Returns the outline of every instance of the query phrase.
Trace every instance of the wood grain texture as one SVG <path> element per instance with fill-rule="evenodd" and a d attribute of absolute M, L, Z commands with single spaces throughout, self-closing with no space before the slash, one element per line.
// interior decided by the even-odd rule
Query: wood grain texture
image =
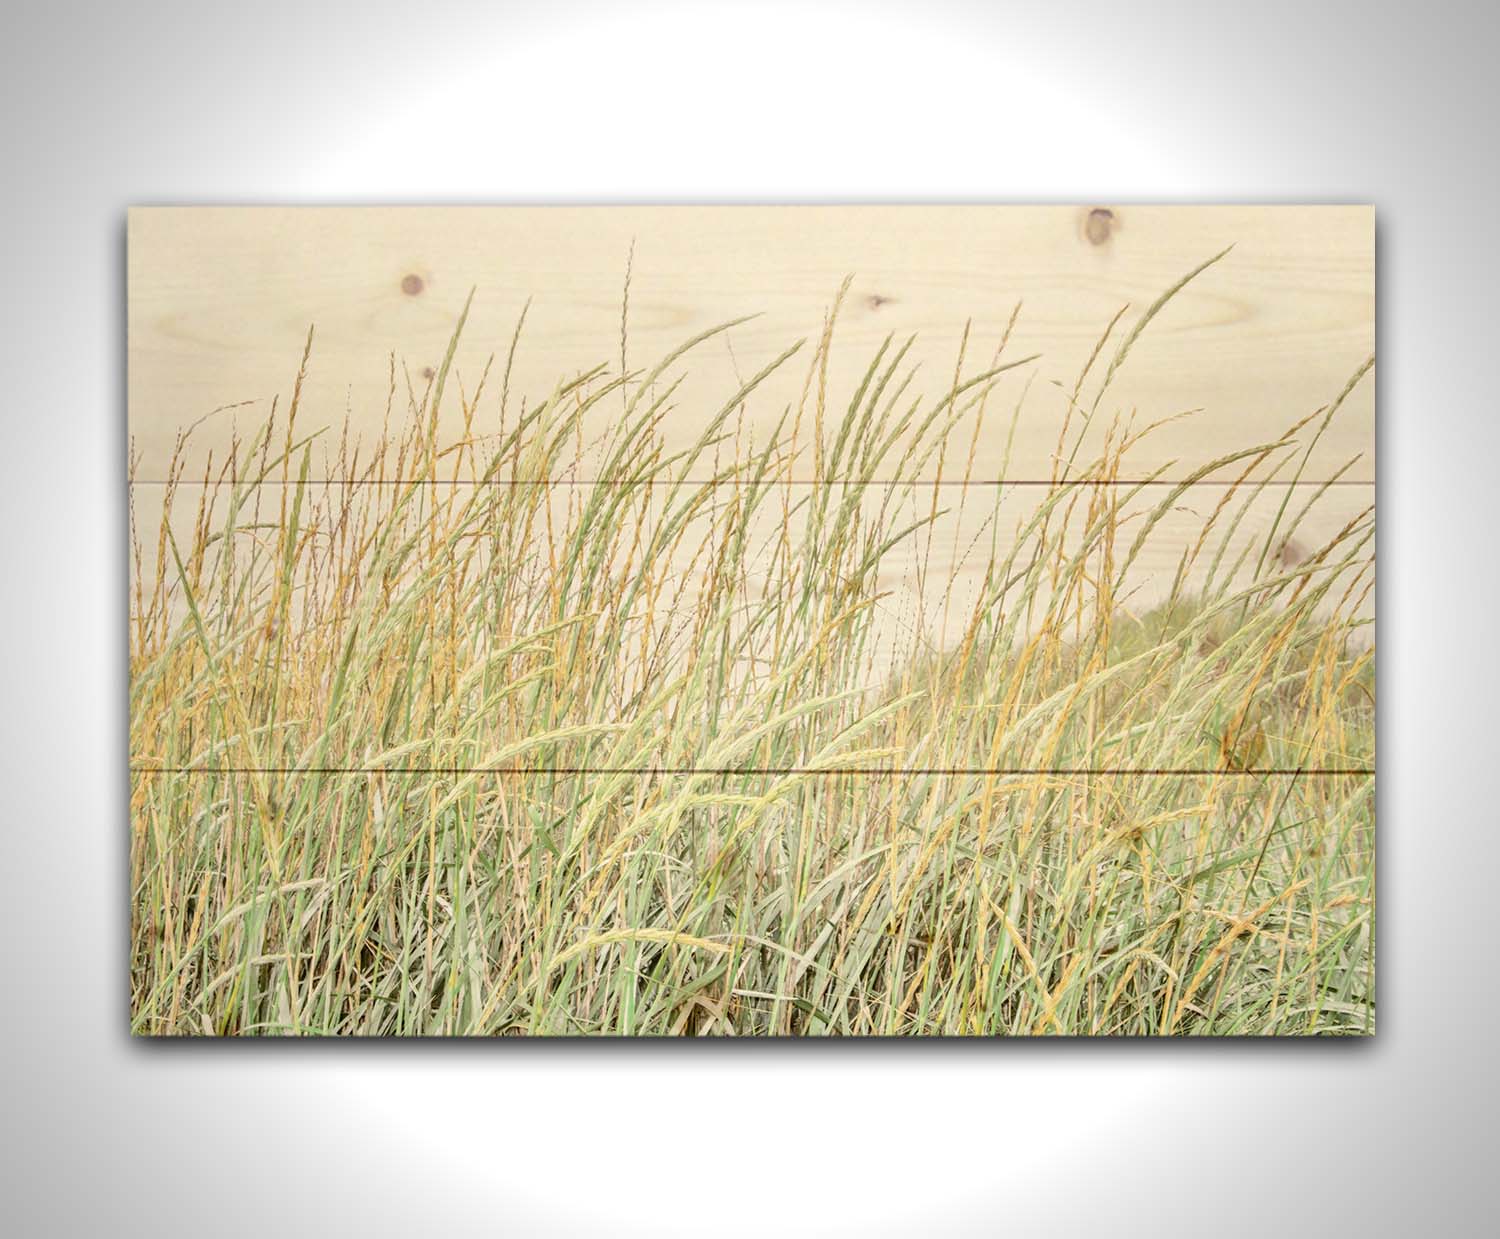
<path fill-rule="evenodd" d="M 1374 349 L 1374 215 L 1368 207 L 1078 207 L 140 208 L 129 220 L 129 426 L 141 480 L 163 477 L 178 431 L 223 407 L 194 430 L 192 454 L 222 457 L 233 434 L 264 418 L 278 395 L 285 410 L 309 327 L 317 328 L 298 424 L 307 429 L 349 421 L 354 433 L 373 439 L 386 419 L 393 355 L 401 367 L 393 416 L 406 415 L 408 376 L 417 400 L 440 362 L 471 288 L 477 289 L 443 412 L 446 430 L 460 424 L 460 393 L 472 394 L 492 356 L 496 359 L 475 415 L 476 434 L 499 427 L 499 374 L 522 308 L 531 302 L 509 386 L 512 405 L 545 399 L 560 379 L 602 364 L 618 372 L 625 268 L 630 261 L 627 366 L 639 371 L 700 330 L 749 313 L 760 316 L 694 352 L 661 432 L 668 448 L 684 444 L 736 388 L 798 338 L 808 344 L 746 402 L 745 432 L 763 442 L 784 410 L 799 403 L 825 316 L 845 276 L 854 277 L 838 318 L 826 380 L 829 407 L 842 410 L 885 336 L 917 334 L 906 361 L 920 364 L 912 389 L 933 398 L 951 387 L 967 323 L 964 375 L 984 370 L 1016 314 L 1004 358 L 1038 357 L 999 382 L 980 435 L 958 434 L 975 476 L 999 474 L 1012 412 L 1019 406 L 1007 477 L 1048 477 L 1073 384 L 1111 318 L 1126 313 L 1082 395 L 1090 401 L 1115 343 L 1166 288 L 1228 245 L 1233 250 L 1180 293 L 1139 339 L 1100 404 L 1099 443 L 1117 411 L 1143 422 L 1199 410 L 1155 434 L 1135 458 L 1144 471 L 1212 454 L 1214 445 L 1267 441 L 1333 398 Z M 1309 461 L 1309 478 L 1375 479 L 1373 377 L 1354 390 Z"/>

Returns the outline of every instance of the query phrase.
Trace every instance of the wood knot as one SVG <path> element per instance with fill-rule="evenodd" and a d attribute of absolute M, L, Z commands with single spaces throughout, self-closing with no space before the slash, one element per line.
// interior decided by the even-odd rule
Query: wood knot
<path fill-rule="evenodd" d="M 410 296 L 419 295 L 424 289 L 425 283 L 421 276 L 414 273 L 406 275 L 401 282 L 401 291 Z"/>
<path fill-rule="evenodd" d="M 1094 246 L 1104 245 L 1110 238 L 1117 224 L 1116 216 L 1112 210 L 1103 207 L 1090 209 L 1085 216 L 1083 229 L 1086 240 Z"/>

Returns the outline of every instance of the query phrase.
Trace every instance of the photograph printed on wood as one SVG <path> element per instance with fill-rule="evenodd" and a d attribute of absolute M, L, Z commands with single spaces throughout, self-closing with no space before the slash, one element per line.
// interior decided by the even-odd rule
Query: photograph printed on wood
<path fill-rule="evenodd" d="M 1375 1031 L 1374 214 L 1367 206 L 135 208 L 128 223 L 130 1028 L 147 1036 L 1363 1036 Z"/>

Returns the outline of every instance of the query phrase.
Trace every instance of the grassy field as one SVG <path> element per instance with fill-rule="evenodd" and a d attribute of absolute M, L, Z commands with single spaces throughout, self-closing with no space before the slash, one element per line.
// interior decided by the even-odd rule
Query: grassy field
<path fill-rule="evenodd" d="M 1073 390 L 1050 479 L 973 478 L 973 441 L 1022 414 L 991 397 L 1022 365 L 1003 354 L 923 393 L 891 340 L 837 407 L 821 381 L 835 322 L 702 413 L 698 445 L 669 454 L 660 435 L 678 373 L 716 333 L 694 339 L 646 373 L 623 373 L 621 342 L 600 348 L 618 364 L 566 379 L 531 405 L 509 392 L 504 354 L 477 391 L 463 391 L 445 363 L 411 393 L 393 364 L 390 428 L 377 444 L 299 427 L 297 400 L 188 482 L 189 433 L 163 486 L 160 528 L 136 526 L 131 608 L 132 1029 L 141 1034 L 1364 1034 L 1374 1031 L 1374 796 L 1373 507 L 1312 544 L 1303 532 L 1333 490 L 1303 476 L 1303 464 L 1343 398 L 1301 416 L 1274 442 L 1229 445 L 1149 477 L 1131 472 L 1131 451 L 1153 427 L 1106 410 L 1109 381 L 1165 298 L 1133 324 L 1113 324 Z M 1163 596 L 1133 594 L 1143 555 L 1180 522 L 1183 495 L 1210 475 L 1216 482 Z M 803 393 L 766 443 L 748 441 L 741 417 L 766 378 L 804 366 Z M 894 607 L 892 563 L 943 623 Z M 438 409 L 457 403 L 465 428 L 440 442 Z M 979 566 L 966 590 L 954 587 L 958 561 Z M 1248 512 L 1275 514 L 1248 539 Z"/>

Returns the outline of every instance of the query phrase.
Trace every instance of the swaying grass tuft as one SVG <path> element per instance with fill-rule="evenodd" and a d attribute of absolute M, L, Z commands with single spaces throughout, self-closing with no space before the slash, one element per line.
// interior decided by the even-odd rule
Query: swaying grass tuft
<path fill-rule="evenodd" d="M 844 410 L 828 406 L 832 317 L 816 348 L 791 348 L 705 415 L 691 448 L 667 447 L 675 374 L 708 332 L 642 375 L 600 369 L 563 381 L 543 403 L 511 409 L 507 363 L 499 422 L 480 391 L 460 394 L 462 431 L 440 434 L 454 347 L 404 427 L 367 446 L 298 436 L 297 400 L 186 490 L 187 435 L 168 475 L 160 530 L 137 535 L 131 621 L 133 1030 L 148 1034 L 1293 1034 L 1373 1032 L 1374 647 L 1360 617 L 1373 585 L 1373 511 L 1304 551 L 1298 539 L 1326 492 L 1290 486 L 1336 408 L 1172 477 L 1220 480 L 1173 555 L 1179 565 L 1166 596 L 1135 598 L 1142 556 L 1181 524 L 1184 488 L 1123 482 L 1146 431 L 1116 419 L 1091 460 L 1080 459 L 1084 430 L 1100 433 L 1099 399 L 1081 402 L 1047 486 L 935 486 L 968 450 L 967 482 L 988 397 L 1025 366 L 1000 360 L 919 400 L 901 347 L 887 341 Z M 803 407 L 788 409 L 766 443 L 751 442 L 744 412 L 767 378 L 811 352 Z M 1250 538 L 1250 512 L 1270 495 L 1277 519 Z M 1106 385 L 1140 334 L 1136 329 L 1107 366 Z"/>

